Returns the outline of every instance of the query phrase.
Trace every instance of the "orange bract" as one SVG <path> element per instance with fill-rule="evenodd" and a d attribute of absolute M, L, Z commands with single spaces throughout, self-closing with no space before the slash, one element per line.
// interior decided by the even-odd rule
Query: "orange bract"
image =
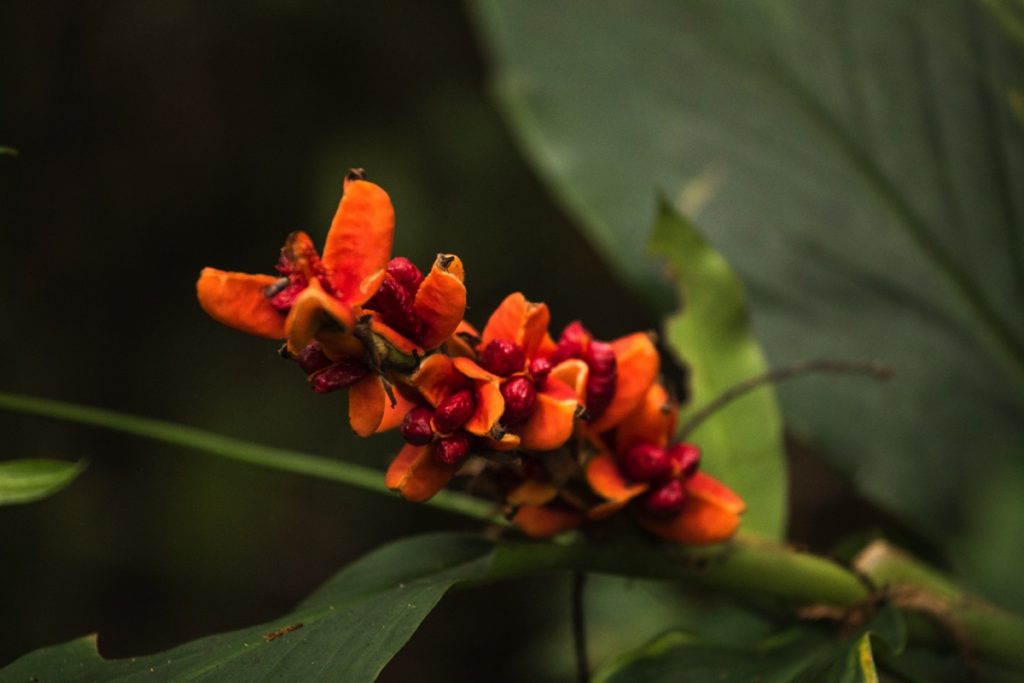
<path fill-rule="evenodd" d="M 285 338 L 285 319 L 271 304 L 265 292 L 278 281 L 275 276 L 228 272 L 208 267 L 203 269 L 197 284 L 197 295 L 201 308 L 217 321 L 253 335 L 275 339 Z"/>
<path fill-rule="evenodd" d="M 392 251 L 394 228 L 394 211 L 389 197 L 383 189 L 370 182 L 349 175 L 344 184 L 344 191 L 326 239 L 322 259 L 328 270 L 328 276 L 339 299 L 351 305 L 363 304 L 376 292 L 376 287 L 361 287 L 368 278 L 372 278 L 386 267 Z"/>

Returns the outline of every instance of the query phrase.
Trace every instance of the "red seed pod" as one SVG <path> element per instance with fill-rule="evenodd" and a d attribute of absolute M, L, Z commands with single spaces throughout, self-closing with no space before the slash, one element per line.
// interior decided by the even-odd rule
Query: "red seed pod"
<path fill-rule="evenodd" d="M 276 285 L 271 287 L 272 293 L 269 293 L 269 303 L 279 312 L 283 314 L 288 313 L 298 297 L 306 288 L 308 283 L 302 276 L 293 276 L 293 279 L 279 288 Z"/>
<path fill-rule="evenodd" d="M 525 377 L 520 376 L 508 380 L 501 385 L 501 393 L 505 402 L 505 409 L 503 414 L 502 421 L 507 424 L 513 424 L 526 419 L 532 414 L 536 401 L 536 390 L 532 381 Z"/>
<path fill-rule="evenodd" d="M 658 517 L 671 517 L 678 514 L 682 509 L 687 495 L 682 482 L 677 479 L 672 479 L 646 494 L 642 500 L 643 509 L 650 515 Z"/>
<path fill-rule="evenodd" d="M 524 369 L 525 355 L 523 349 L 513 341 L 505 339 L 494 339 L 486 346 L 481 355 L 481 366 L 490 372 L 503 377 L 507 377 Z"/>
<path fill-rule="evenodd" d="M 626 451 L 621 460 L 622 467 L 631 479 L 638 482 L 651 482 L 666 478 L 672 474 L 671 462 L 665 449 L 650 443 L 642 442 L 634 445 Z"/>
<path fill-rule="evenodd" d="M 453 433 L 469 420 L 476 408 L 474 396 L 470 390 L 463 390 L 449 396 L 438 405 L 433 418 L 433 425 L 437 432 L 443 434 Z"/>
<path fill-rule="evenodd" d="M 606 342 L 592 341 L 586 351 L 584 359 L 588 365 L 589 371 L 586 389 L 586 408 L 591 419 L 595 419 L 604 413 L 614 396 L 617 383 L 617 369 L 616 360 L 612 346 Z"/>
<path fill-rule="evenodd" d="M 377 311 L 380 315 L 383 322 L 405 336 L 415 340 L 419 339 L 422 326 L 422 322 L 418 319 L 412 309 L 414 298 L 400 281 L 389 273 L 385 277 L 376 293 L 365 305 L 364 307 Z"/>
<path fill-rule="evenodd" d="M 561 335 L 555 352 L 552 357 L 552 362 L 556 364 L 571 358 L 581 358 L 592 338 L 591 334 L 582 325 L 579 321 L 574 321 L 565 328 Z"/>
<path fill-rule="evenodd" d="M 434 413 L 430 409 L 423 407 L 415 407 L 408 411 L 404 418 L 399 430 L 403 438 L 408 442 L 415 445 L 424 445 L 432 441 L 434 433 L 431 423 Z"/>
<path fill-rule="evenodd" d="M 387 273 L 397 280 L 411 297 L 414 298 L 417 291 L 424 278 L 423 274 L 418 267 L 405 257 L 395 257 L 390 260 L 387 265 Z"/>
<path fill-rule="evenodd" d="M 436 460 L 444 464 L 451 465 L 457 464 L 466 458 L 469 454 L 472 444 L 471 436 L 461 431 L 439 440 L 435 446 L 433 455 Z"/>
<path fill-rule="evenodd" d="M 334 363 L 324 352 L 319 342 L 313 341 L 301 350 L 294 358 L 302 370 L 308 375 L 312 374 Z"/>
<path fill-rule="evenodd" d="M 332 364 L 316 372 L 309 377 L 313 390 L 319 393 L 328 393 L 350 385 L 361 379 L 368 374 L 369 368 L 360 361 L 352 359 L 346 359 Z"/>
<path fill-rule="evenodd" d="M 553 363 L 550 359 L 542 357 L 537 357 L 530 362 L 529 369 L 529 373 L 536 383 L 542 383 L 547 377 L 553 367 Z"/>
<path fill-rule="evenodd" d="M 701 457 L 701 451 L 696 445 L 688 443 L 680 443 L 672 446 L 667 451 L 669 460 L 672 468 L 672 476 L 684 480 L 688 479 L 694 475 L 698 469 Z"/>

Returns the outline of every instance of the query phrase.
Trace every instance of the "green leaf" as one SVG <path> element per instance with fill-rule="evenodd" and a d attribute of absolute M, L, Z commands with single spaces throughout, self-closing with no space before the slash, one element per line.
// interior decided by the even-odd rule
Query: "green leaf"
<path fill-rule="evenodd" d="M 693 397 L 689 408 L 679 417 L 681 422 L 734 384 L 766 372 L 767 362 L 751 331 L 743 284 L 722 256 L 705 241 L 692 224 L 663 202 L 652 238 L 652 249 L 666 258 L 679 287 L 682 311 L 666 321 L 666 339 L 688 367 L 689 386 Z M 742 496 L 748 505 L 743 524 L 746 530 L 772 537 L 782 537 L 785 527 L 786 505 L 786 479 L 781 418 L 772 386 L 761 387 L 715 413 L 694 432 L 692 440 L 702 447 L 704 466 Z"/>
<path fill-rule="evenodd" d="M 4 146 L 0 146 L 0 156 L 6 155 L 11 156 L 18 156 L 18 150 L 14 148 Z"/>
<path fill-rule="evenodd" d="M 806 379 L 779 388 L 787 423 L 880 504 L 905 516 L 951 550 L 982 520 L 976 520 L 969 502 L 985 493 L 1024 443 L 1024 171 L 1024 120 L 1013 113 L 1024 108 L 1024 55 L 984 6 L 972 0 L 817 2 L 813 0 L 717 0 L 562 3 L 478 0 L 473 5 L 493 63 L 499 100 L 527 154 L 611 265 L 646 294 L 651 281 L 642 250 L 659 189 L 697 221 L 710 243 L 723 253 L 748 284 L 756 331 L 774 367 L 817 358 L 879 359 L 895 367 L 896 378 L 884 386 L 861 380 Z M 989 584 L 988 592 L 1024 605 L 1024 588 Z M 991 544 L 971 564 L 995 561 L 1007 548 Z"/>
<path fill-rule="evenodd" d="M 65 487 L 85 469 L 85 461 L 71 462 L 47 459 L 20 459 L 0 462 L 0 506 L 33 502 L 51 495 Z"/>
<path fill-rule="evenodd" d="M 892 608 L 884 608 L 867 625 L 848 638 L 838 638 L 822 628 L 803 626 L 791 629 L 766 639 L 752 647 L 703 641 L 685 633 L 670 631 L 637 650 L 622 656 L 596 675 L 594 683 L 656 683 L 682 680 L 736 682 L 787 683 L 793 681 L 824 683 L 878 683 L 874 652 L 875 644 L 882 643 L 893 653 L 901 651 L 905 644 L 905 629 L 901 616 Z"/>
<path fill-rule="evenodd" d="M 494 544 L 478 537 L 462 535 L 439 535 L 413 538 L 385 546 L 342 571 L 288 615 L 258 626 L 200 639 L 156 655 L 119 660 L 105 660 L 97 654 L 95 637 L 86 637 L 28 654 L 0 671 L 0 680 L 81 682 L 134 680 L 144 676 L 146 681 L 215 681 L 300 680 L 373 681 L 449 588 L 459 582 L 482 576 L 489 568 Z"/>

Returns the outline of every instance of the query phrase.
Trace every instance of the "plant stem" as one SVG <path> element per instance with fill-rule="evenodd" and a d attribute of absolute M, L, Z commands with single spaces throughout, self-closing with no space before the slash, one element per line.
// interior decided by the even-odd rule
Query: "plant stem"
<path fill-rule="evenodd" d="M 586 580 L 586 573 L 578 570 L 572 572 L 571 599 L 571 616 L 575 657 L 578 683 L 588 683 L 590 679 L 590 670 L 588 657 L 584 605 L 584 591 Z"/>
<path fill-rule="evenodd" d="M 384 484 L 383 473 L 377 470 L 321 456 L 267 446 L 179 424 L 59 401 L 0 391 L 0 410 L 99 427 L 175 445 L 257 466 L 335 481 L 368 491 L 393 495 Z M 492 523 L 500 523 L 504 520 L 496 514 L 494 504 L 450 491 L 441 491 L 425 504 L 454 513 Z"/>

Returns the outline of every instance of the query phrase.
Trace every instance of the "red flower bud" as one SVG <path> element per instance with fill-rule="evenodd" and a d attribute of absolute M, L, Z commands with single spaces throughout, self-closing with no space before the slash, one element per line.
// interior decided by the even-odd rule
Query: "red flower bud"
<path fill-rule="evenodd" d="M 672 469 L 672 475 L 683 480 L 688 479 L 694 475 L 698 469 L 701 456 L 701 451 L 696 445 L 688 443 L 680 443 L 674 445 L 668 449 L 667 453 Z"/>
<path fill-rule="evenodd" d="M 436 445 L 434 451 L 434 458 L 441 463 L 449 465 L 454 465 L 465 459 L 468 455 L 472 445 L 472 440 L 468 434 L 460 431 L 439 440 Z"/>
<path fill-rule="evenodd" d="M 617 381 L 617 368 L 615 355 L 612 346 L 606 342 L 592 341 L 586 351 L 584 359 L 588 366 L 589 372 L 586 389 L 586 406 L 590 419 L 595 419 L 604 413 L 614 397 Z"/>
<path fill-rule="evenodd" d="M 408 411 L 404 418 L 399 430 L 403 438 L 408 442 L 415 445 L 424 445 L 432 441 L 434 432 L 431 423 L 434 412 L 424 407 L 415 407 Z"/>
<path fill-rule="evenodd" d="M 536 357 L 530 363 L 529 368 L 529 372 L 536 383 L 542 383 L 547 377 L 553 367 L 553 363 L 550 359 L 542 357 Z"/>
<path fill-rule="evenodd" d="M 628 476 L 635 481 L 642 482 L 650 482 L 666 478 L 672 474 L 671 462 L 665 449 L 651 443 L 641 442 L 633 446 L 627 450 L 621 460 L 622 466 Z"/>
<path fill-rule="evenodd" d="M 481 366 L 490 372 L 503 377 L 507 377 L 524 369 L 525 357 L 523 349 L 514 342 L 506 339 L 493 339 L 485 348 L 481 356 Z"/>
<path fill-rule="evenodd" d="M 334 363 L 324 352 L 319 342 L 313 341 L 301 350 L 294 358 L 302 370 L 308 375 L 312 374 Z M 281 352 L 287 355 L 286 351 Z"/>
<path fill-rule="evenodd" d="M 387 273 L 397 280 L 411 297 L 414 298 L 417 291 L 424 278 L 424 276 L 420 269 L 407 258 L 403 257 L 395 257 L 390 260 L 387 265 Z"/>
<path fill-rule="evenodd" d="M 642 501 L 643 508 L 648 514 L 658 517 L 670 517 L 679 513 L 682 509 L 687 495 L 682 482 L 677 479 L 672 479 L 646 494 Z"/>
<path fill-rule="evenodd" d="M 332 364 L 316 372 L 309 377 L 312 387 L 317 393 L 328 393 L 350 385 L 361 379 L 368 374 L 369 368 L 359 360 L 347 359 Z"/>
<path fill-rule="evenodd" d="M 520 376 L 508 380 L 501 385 L 501 393 L 505 402 L 505 408 L 502 419 L 507 425 L 522 421 L 532 414 L 536 401 L 536 390 L 532 381 L 525 377 Z"/>
<path fill-rule="evenodd" d="M 454 432 L 469 420 L 476 408 L 474 396 L 469 390 L 463 390 L 449 396 L 438 405 L 433 420 L 433 424 L 437 432 L 444 434 L 449 434 Z"/>

